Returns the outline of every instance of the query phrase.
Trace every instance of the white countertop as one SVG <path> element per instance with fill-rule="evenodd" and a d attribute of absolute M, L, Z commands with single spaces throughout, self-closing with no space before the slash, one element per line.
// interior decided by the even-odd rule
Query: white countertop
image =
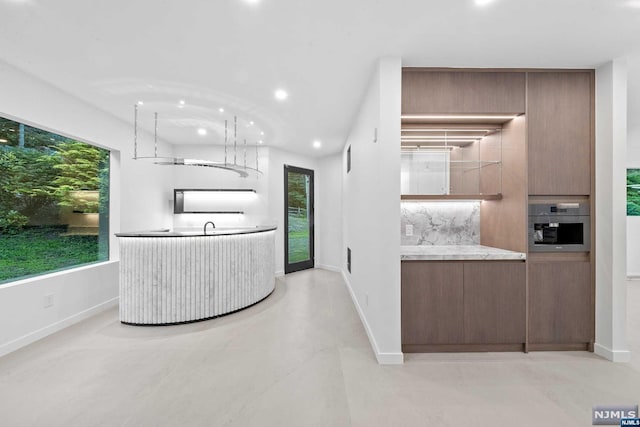
<path fill-rule="evenodd" d="M 502 249 L 479 245 L 420 245 L 416 246 L 401 246 L 401 261 L 414 260 L 436 261 L 441 260 L 526 260 L 526 254 Z"/>

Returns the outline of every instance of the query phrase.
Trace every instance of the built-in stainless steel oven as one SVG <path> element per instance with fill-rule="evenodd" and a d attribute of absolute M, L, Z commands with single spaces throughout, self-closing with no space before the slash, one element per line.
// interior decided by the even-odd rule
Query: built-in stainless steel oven
<path fill-rule="evenodd" d="M 588 202 L 544 203 L 534 203 L 529 203 L 529 250 L 533 252 L 581 252 L 590 250 L 590 219 Z"/>

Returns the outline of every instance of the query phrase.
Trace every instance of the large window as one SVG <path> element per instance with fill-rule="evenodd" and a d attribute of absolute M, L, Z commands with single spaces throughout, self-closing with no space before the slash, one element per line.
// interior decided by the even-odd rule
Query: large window
<path fill-rule="evenodd" d="M 108 260 L 109 164 L 109 151 L 66 137 L 0 117 L 0 284 L 17 279 L 100 261 Z"/>

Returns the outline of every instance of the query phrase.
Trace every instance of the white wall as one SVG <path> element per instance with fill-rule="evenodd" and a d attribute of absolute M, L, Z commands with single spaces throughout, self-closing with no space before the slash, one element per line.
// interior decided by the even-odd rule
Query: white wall
<path fill-rule="evenodd" d="M 316 239 L 316 266 L 335 271 L 342 271 L 343 260 L 347 257 L 342 248 L 342 182 L 344 171 L 341 152 L 339 154 L 323 157 L 317 163 L 316 180 L 317 184 L 316 191 L 316 224 L 317 228 Z"/>
<path fill-rule="evenodd" d="M 628 100 L 627 164 L 627 168 L 636 168 L 640 169 L 640 53 L 629 57 L 628 65 Z M 640 277 L 640 237 L 640 216 L 631 216 L 627 218 L 627 275 L 630 277 Z"/>
<path fill-rule="evenodd" d="M 251 188 L 257 191 L 256 197 L 246 202 L 238 202 L 237 208 L 245 211 L 245 215 L 184 214 L 174 216 L 173 228 L 201 228 L 206 221 L 211 220 L 218 226 L 245 225 L 277 225 L 276 240 L 276 274 L 284 274 L 284 164 L 314 170 L 315 202 L 315 266 L 336 270 L 340 270 L 341 220 L 341 210 L 339 196 L 341 192 L 341 158 L 339 154 L 318 160 L 309 156 L 300 155 L 274 148 L 260 147 L 258 156 L 259 168 L 264 174 L 257 176 L 251 172 L 248 178 L 242 178 L 233 173 L 209 168 L 175 167 L 171 183 L 167 189 L 167 194 L 172 194 L 173 188 Z M 179 157 L 222 161 L 224 157 L 224 147 L 216 146 L 191 145 L 191 146 L 174 146 L 174 155 Z M 248 166 L 255 167 L 255 152 L 251 151 L 248 155 Z M 171 208 L 171 195 L 167 201 L 167 209 Z M 243 164 L 243 155 L 239 154 L 237 160 Z"/>
<path fill-rule="evenodd" d="M 627 276 L 631 278 L 640 278 L 640 216 L 627 216 Z M 627 168 L 640 169 L 640 147 L 633 147 L 631 143 L 633 137 L 635 141 L 640 142 L 640 125 L 633 134 L 629 128 L 629 140 L 627 158 Z M 640 117 L 636 117 L 635 120 L 638 121 Z"/>
<path fill-rule="evenodd" d="M 348 246 L 352 251 L 352 271 L 347 273 L 346 256 L 342 265 L 346 281 L 357 309 L 360 315 L 379 363 L 402 363 L 400 319 L 400 234 L 398 226 L 400 222 L 400 143 L 401 89 L 401 62 L 399 58 L 382 58 L 376 66 L 375 72 L 344 147 L 343 158 L 343 249 L 340 254 L 346 254 Z M 351 146 L 352 170 L 346 175 L 346 151 Z M 377 129 L 377 142 L 373 142 L 375 129 Z"/>
<path fill-rule="evenodd" d="M 596 249 L 596 337 L 595 350 L 597 354 L 614 361 L 629 361 L 630 355 L 626 340 L 626 194 L 627 82 L 627 67 L 625 59 L 617 59 L 596 69 Z"/>
<path fill-rule="evenodd" d="M 54 273 L 45 277 L 14 282 L 3 285 L 0 290 L 0 356 L 17 349 L 117 304 L 118 296 L 118 261 L 112 261 L 104 263 L 81 267 L 72 271 Z M 45 295 L 54 295 L 54 306 L 43 309 Z"/>
<path fill-rule="evenodd" d="M 166 224 L 170 219 L 162 209 L 165 204 L 164 184 L 168 178 L 157 167 L 135 163 L 131 160 L 132 154 L 132 130 L 131 126 L 7 64 L 0 62 L 0 114 L 42 128 L 112 149 L 112 172 L 110 230 L 112 234 L 121 230 L 146 229 L 150 223 Z M 111 237 L 111 262 L 84 267 L 80 269 L 51 274 L 0 286 L 0 356 L 83 318 L 87 315 L 116 303 L 118 294 L 117 269 L 117 240 Z M 44 295 L 54 294 L 54 307 L 44 308 Z M 169 152 L 170 148 L 163 144 L 160 148 Z"/>
<path fill-rule="evenodd" d="M 181 166 L 173 166 L 173 176 L 168 192 L 167 208 L 173 217 L 173 228 L 177 229 L 188 228 L 202 228 L 205 222 L 211 220 L 219 227 L 241 225 L 264 225 L 272 223 L 267 215 L 269 198 L 268 173 L 268 148 L 260 148 L 258 155 L 259 168 L 263 171 L 262 176 L 252 172 L 244 178 L 233 172 L 212 168 Z M 220 205 L 220 210 L 238 210 L 245 211 L 244 215 L 229 214 L 185 214 L 173 215 L 173 188 L 206 188 L 229 189 L 256 189 L 256 195 L 243 195 L 230 202 Z M 174 155 L 178 157 L 205 160 L 224 161 L 224 147 L 218 146 L 188 145 L 190 146 L 174 146 Z M 255 149 L 251 149 L 247 156 L 248 160 L 247 165 L 255 168 Z M 231 154 L 229 161 L 234 162 Z"/>

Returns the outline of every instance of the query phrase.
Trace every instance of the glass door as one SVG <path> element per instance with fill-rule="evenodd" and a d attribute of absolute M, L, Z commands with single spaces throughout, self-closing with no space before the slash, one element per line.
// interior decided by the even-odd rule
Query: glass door
<path fill-rule="evenodd" d="M 285 228 L 286 232 L 285 241 L 285 273 L 314 268 L 314 171 L 285 164 L 284 171 Z"/>

